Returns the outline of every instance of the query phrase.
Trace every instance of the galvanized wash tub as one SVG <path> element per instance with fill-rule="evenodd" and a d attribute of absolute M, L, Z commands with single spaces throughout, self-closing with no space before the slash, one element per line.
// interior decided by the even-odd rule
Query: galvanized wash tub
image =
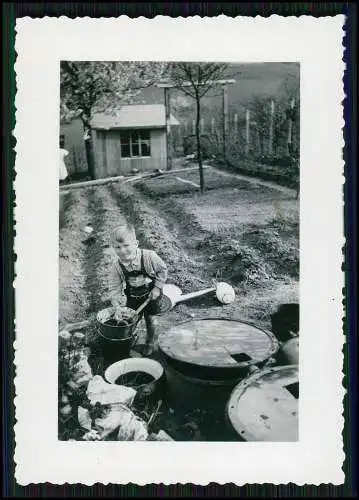
<path fill-rule="evenodd" d="M 299 424 L 298 415 L 299 403 L 299 370 L 298 365 L 289 365 L 276 367 L 258 371 L 239 383 L 234 389 L 229 399 L 226 410 L 228 425 L 239 441 L 293 442 L 298 440 Z"/>
<path fill-rule="evenodd" d="M 245 377 L 256 367 L 262 368 L 276 353 L 279 347 L 278 341 L 272 334 L 247 322 L 222 318 L 205 318 L 203 319 L 189 320 L 179 324 L 159 336 L 159 348 L 164 360 L 167 383 L 167 397 L 169 404 L 181 411 L 190 411 L 197 408 L 206 409 L 223 417 L 228 398 L 234 386 Z"/>

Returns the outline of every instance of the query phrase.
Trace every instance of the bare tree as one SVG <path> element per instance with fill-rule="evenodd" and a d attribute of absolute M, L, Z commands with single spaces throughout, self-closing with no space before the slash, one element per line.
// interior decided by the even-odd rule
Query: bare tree
<path fill-rule="evenodd" d="M 224 73 L 228 66 L 227 64 L 209 63 L 187 63 L 181 62 L 179 63 L 171 63 L 170 68 L 171 79 L 173 80 L 174 86 L 190 97 L 194 99 L 196 104 L 196 122 L 195 127 L 197 147 L 197 152 L 200 180 L 200 187 L 202 193 L 204 190 L 204 180 L 200 134 L 201 106 L 201 100 L 209 91 L 212 88 L 219 83 L 217 80 L 224 77 Z"/>
<path fill-rule="evenodd" d="M 291 123 L 291 127 L 295 140 L 293 143 L 291 138 L 287 145 L 289 154 L 292 156 L 298 157 L 299 153 L 300 135 L 300 83 L 299 78 L 289 74 L 279 89 L 280 99 L 285 112 L 288 127 L 290 121 Z"/>

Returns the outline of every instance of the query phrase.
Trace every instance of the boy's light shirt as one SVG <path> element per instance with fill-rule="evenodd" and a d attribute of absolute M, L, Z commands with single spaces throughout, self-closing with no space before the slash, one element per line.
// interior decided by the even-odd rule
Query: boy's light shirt
<path fill-rule="evenodd" d="M 143 281 L 143 276 L 134 277 L 130 277 L 130 284 L 134 287 L 140 287 L 145 283 L 154 281 L 154 286 L 161 289 L 166 281 L 167 279 L 167 266 L 159 256 L 154 251 L 143 249 L 143 262 L 146 273 L 149 276 L 145 276 L 146 282 Z M 109 272 L 108 287 L 110 299 L 113 305 L 125 305 L 126 302 L 124 292 L 126 288 L 125 277 L 120 265 L 120 259 L 116 253 L 116 257 L 113 261 L 113 265 L 110 268 Z M 136 256 L 131 262 L 121 262 L 125 268 L 130 272 L 141 269 L 141 249 L 138 249 Z"/>
<path fill-rule="evenodd" d="M 140 249 L 137 249 L 134 258 L 127 261 L 122 261 L 124 260 L 119 259 L 121 263 L 126 269 L 129 272 L 136 270 L 140 270 L 141 268 L 141 253 Z M 137 276 L 139 277 L 130 277 L 129 282 L 130 280 L 131 286 L 138 287 L 139 287 L 145 284 L 151 283 L 152 280 L 146 276 L 147 277 L 141 276 Z"/>

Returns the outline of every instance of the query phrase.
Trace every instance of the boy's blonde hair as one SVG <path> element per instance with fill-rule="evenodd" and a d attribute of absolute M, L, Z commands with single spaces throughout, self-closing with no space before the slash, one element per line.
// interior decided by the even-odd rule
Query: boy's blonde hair
<path fill-rule="evenodd" d="M 111 241 L 123 241 L 130 238 L 131 239 L 137 240 L 136 235 L 135 229 L 133 225 L 129 223 L 124 223 L 124 224 L 113 229 L 110 236 L 111 237 Z"/>

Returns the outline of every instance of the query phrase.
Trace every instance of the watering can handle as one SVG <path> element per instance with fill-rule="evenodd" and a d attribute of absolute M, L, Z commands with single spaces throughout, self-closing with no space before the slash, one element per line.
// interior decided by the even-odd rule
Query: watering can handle
<path fill-rule="evenodd" d="M 180 296 L 179 299 L 176 300 L 177 303 L 186 301 L 187 300 L 202 296 L 212 292 L 215 292 L 217 288 L 215 287 L 211 287 L 213 288 L 208 288 L 200 291 L 188 293 Z"/>
<path fill-rule="evenodd" d="M 135 311 L 137 315 L 138 314 L 149 304 L 149 303 L 151 299 L 151 297 L 148 297 L 143 304 L 139 306 L 139 308 Z"/>

